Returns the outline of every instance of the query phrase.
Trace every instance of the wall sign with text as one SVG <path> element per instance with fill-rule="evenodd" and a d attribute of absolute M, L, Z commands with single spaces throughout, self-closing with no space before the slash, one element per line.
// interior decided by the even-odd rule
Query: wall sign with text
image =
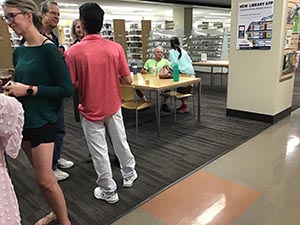
<path fill-rule="evenodd" d="M 274 4 L 274 0 L 267 0 L 263 1 L 256 1 L 239 3 L 238 7 L 238 12 L 237 43 L 237 50 L 267 50 L 271 49 L 272 29 L 273 22 Z"/>

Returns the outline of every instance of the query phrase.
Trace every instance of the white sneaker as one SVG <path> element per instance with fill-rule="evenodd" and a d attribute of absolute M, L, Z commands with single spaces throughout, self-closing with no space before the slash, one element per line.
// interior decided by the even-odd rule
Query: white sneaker
<path fill-rule="evenodd" d="M 69 176 L 69 174 L 59 169 L 55 169 L 57 170 L 53 171 L 55 176 L 57 180 L 57 181 L 61 181 L 66 180 Z"/>
<path fill-rule="evenodd" d="M 133 182 L 138 178 L 137 171 L 136 173 L 135 169 L 132 175 L 132 176 L 124 178 L 123 179 L 123 187 L 131 187 L 133 186 Z"/>
<path fill-rule="evenodd" d="M 66 169 L 70 168 L 74 166 L 74 163 L 72 161 L 68 160 L 65 159 L 61 157 L 61 158 L 58 159 L 58 167 L 62 169 Z"/>
<path fill-rule="evenodd" d="M 113 204 L 119 201 L 119 199 L 118 195 L 116 191 L 110 194 L 107 194 L 103 191 L 102 191 L 100 187 L 96 187 L 94 190 L 94 194 L 95 198 L 106 201 L 107 202 L 111 204 Z"/>

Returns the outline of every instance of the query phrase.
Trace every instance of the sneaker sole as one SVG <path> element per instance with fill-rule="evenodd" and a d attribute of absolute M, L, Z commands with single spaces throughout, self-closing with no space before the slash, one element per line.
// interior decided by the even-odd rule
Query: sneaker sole
<path fill-rule="evenodd" d="M 113 200 L 109 200 L 99 197 L 96 196 L 94 192 L 94 197 L 99 200 L 105 201 L 110 204 L 113 204 L 118 202 L 119 200 L 119 196 L 117 199 Z"/>
<path fill-rule="evenodd" d="M 56 179 L 58 182 L 67 180 L 69 177 L 69 176 L 63 179 L 60 179 L 56 178 Z"/>
<path fill-rule="evenodd" d="M 138 179 L 138 175 L 135 176 L 137 177 L 133 180 L 132 184 L 126 184 L 124 185 L 123 183 L 123 187 L 128 188 L 132 187 L 134 182 Z"/>
<path fill-rule="evenodd" d="M 110 204 L 113 204 L 118 202 L 119 200 L 119 198 L 114 200 L 108 200 L 101 198 L 97 197 L 94 195 L 95 198 L 99 200 L 105 201 Z"/>
<path fill-rule="evenodd" d="M 71 168 L 75 166 L 73 165 L 68 167 L 59 165 L 57 167 L 61 169 L 70 169 Z"/>

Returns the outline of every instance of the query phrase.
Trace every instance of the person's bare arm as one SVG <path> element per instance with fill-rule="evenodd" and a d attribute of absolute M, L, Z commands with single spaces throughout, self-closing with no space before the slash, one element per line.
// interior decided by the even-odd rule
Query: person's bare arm
<path fill-rule="evenodd" d="M 126 75 L 128 76 L 124 76 L 120 77 L 120 83 L 122 84 L 126 84 L 130 85 L 132 83 L 132 79 L 131 75 Z"/>
<path fill-rule="evenodd" d="M 142 73 L 140 74 L 147 74 L 149 72 L 143 68 L 142 68 L 140 72 Z"/>

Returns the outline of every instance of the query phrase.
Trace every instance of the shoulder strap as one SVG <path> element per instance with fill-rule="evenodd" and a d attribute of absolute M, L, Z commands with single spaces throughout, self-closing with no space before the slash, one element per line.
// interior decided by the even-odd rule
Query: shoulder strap
<path fill-rule="evenodd" d="M 45 38 L 41 45 L 44 45 L 45 44 L 47 40 L 50 40 L 47 38 Z"/>

